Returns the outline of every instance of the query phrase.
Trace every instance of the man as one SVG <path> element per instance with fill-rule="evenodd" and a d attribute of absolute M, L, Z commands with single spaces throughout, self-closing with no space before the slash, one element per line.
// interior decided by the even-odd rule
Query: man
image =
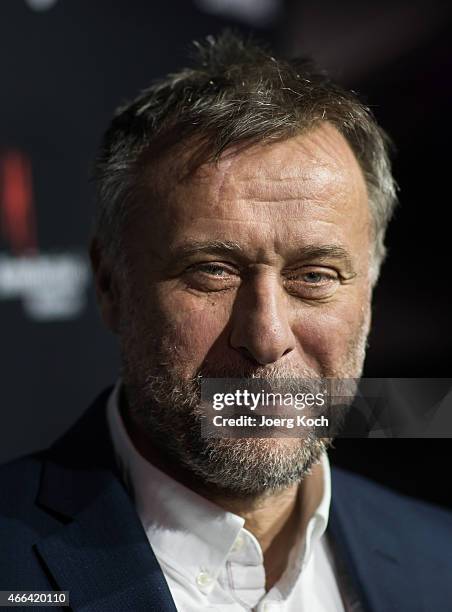
<path fill-rule="evenodd" d="M 371 297 L 384 256 L 384 233 L 396 200 L 384 135 L 367 108 L 304 61 L 279 61 L 260 48 L 226 33 L 199 46 L 197 64 L 159 81 L 117 112 L 105 136 L 97 164 L 98 208 L 90 251 L 102 319 L 120 341 L 122 373 L 114 389 L 106 389 L 77 424 L 48 450 L 2 467 L 1 589 L 70 591 L 70 606 L 75 611 L 206 610 L 233 611 L 444 611 L 452 609 L 450 538 L 452 519 L 446 512 L 402 497 L 341 470 L 330 471 L 326 453 L 330 437 L 205 437 L 201 431 L 200 383 L 211 378 L 259 379 L 271 386 L 282 379 L 355 379 L 361 376 L 371 315 Z"/>

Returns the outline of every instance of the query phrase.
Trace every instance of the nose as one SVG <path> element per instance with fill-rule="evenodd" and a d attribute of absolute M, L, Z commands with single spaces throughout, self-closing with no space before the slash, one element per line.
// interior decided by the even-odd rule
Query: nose
<path fill-rule="evenodd" d="M 294 350 L 296 344 L 294 335 L 290 326 L 287 297 L 277 278 L 267 276 L 266 278 L 254 279 L 248 284 L 242 284 L 237 294 L 232 315 L 232 322 L 230 336 L 230 345 L 249 361 L 262 365 L 274 363 Z"/>

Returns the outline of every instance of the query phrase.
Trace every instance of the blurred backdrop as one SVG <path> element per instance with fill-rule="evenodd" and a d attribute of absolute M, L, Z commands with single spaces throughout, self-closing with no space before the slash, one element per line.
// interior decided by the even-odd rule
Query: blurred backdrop
<path fill-rule="evenodd" d="M 313 0 L 145 0 L 2 0 L 0 7 L 0 362 L 0 462 L 47 445 L 80 415 L 99 391 L 115 380 L 118 364 L 116 342 L 104 329 L 97 314 L 86 252 L 94 196 L 88 174 L 101 136 L 115 107 L 149 84 L 151 80 L 184 64 L 190 42 L 230 26 L 270 43 L 277 52 L 310 55 L 344 84 L 361 94 L 396 144 L 395 175 L 399 184 L 401 204 L 388 234 L 389 255 L 375 294 L 373 326 L 364 375 L 375 377 L 451 377 L 452 328 L 450 299 L 451 269 L 450 188 L 451 36 L 452 3 L 432 0 L 351 1 Z M 446 477 L 452 440 L 339 440 L 331 453 L 332 461 L 369 476 L 404 492 L 452 507 L 451 479 Z"/>

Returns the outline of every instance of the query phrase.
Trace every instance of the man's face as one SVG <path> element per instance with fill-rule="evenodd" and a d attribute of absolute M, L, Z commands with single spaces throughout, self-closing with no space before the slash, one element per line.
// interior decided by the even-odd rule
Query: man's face
<path fill-rule="evenodd" d="M 365 181 L 359 166 L 345 139 L 331 126 L 325 123 L 305 134 L 268 145 L 258 145 L 223 157 L 218 164 L 205 164 L 187 176 L 183 154 L 166 156 L 149 173 L 149 200 L 127 227 L 128 271 L 121 290 L 118 324 L 123 358 L 123 377 L 131 412 L 155 444 L 165 449 L 207 482 L 240 490 L 251 486 L 242 473 L 247 460 L 256 480 L 259 465 L 264 479 L 274 469 L 274 485 L 286 485 L 302 475 L 318 457 L 324 446 L 320 440 L 274 439 L 201 441 L 196 413 L 198 376 L 227 377 L 360 377 L 370 319 L 370 215 Z"/>

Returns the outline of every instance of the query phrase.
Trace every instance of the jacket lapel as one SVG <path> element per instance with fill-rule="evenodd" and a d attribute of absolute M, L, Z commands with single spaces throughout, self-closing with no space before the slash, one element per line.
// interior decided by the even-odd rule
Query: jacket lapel
<path fill-rule="evenodd" d="M 332 470 L 332 500 L 328 530 L 332 538 L 334 549 L 358 598 L 367 612 L 394 612 L 402 610 L 413 612 L 420 612 L 424 610 L 421 595 L 418 590 L 417 571 L 409 552 L 410 546 L 408 541 L 401 542 L 394 526 L 394 517 L 389 514 L 384 516 L 385 506 L 374 501 L 374 505 L 357 492 L 357 487 L 350 486 L 349 480 L 351 476 L 345 474 L 336 468 Z M 373 493 L 378 496 L 378 491 Z"/>
<path fill-rule="evenodd" d="M 109 612 L 116 610 L 135 612 L 154 610 L 165 612 L 177 612 L 161 569 L 148 541 L 132 502 L 119 479 L 112 446 L 108 435 L 105 411 L 105 402 L 110 390 L 106 390 L 76 425 L 47 452 L 39 495 L 37 501 L 38 505 L 54 516 L 60 524 L 57 529 L 36 544 L 36 552 L 51 574 L 54 584 L 61 590 L 69 591 L 70 605 L 75 612 Z"/>

